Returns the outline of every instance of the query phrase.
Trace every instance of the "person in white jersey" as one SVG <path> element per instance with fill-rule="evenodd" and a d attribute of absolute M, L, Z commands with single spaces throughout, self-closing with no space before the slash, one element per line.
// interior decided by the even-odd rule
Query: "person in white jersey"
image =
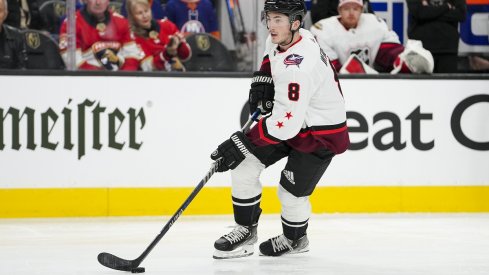
<path fill-rule="evenodd" d="M 395 32 L 389 29 L 384 20 L 371 13 L 363 13 L 363 0 L 340 0 L 338 7 L 339 15 L 327 18 L 319 21 L 310 28 L 311 32 L 316 38 L 320 46 L 331 59 L 335 69 L 341 73 L 375 73 L 379 72 L 404 73 L 431 73 L 433 69 L 433 58 L 430 52 L 424 49 L 420 41 L 408 41 L 405 48 L 400 42 L 399 38 Z"/>
<path fill-rule="evenodd" d="M 255 72 L 252 81 L 249 98 L 250 111 L 254 112 L 259 107 L 262 111 L 262 116 L 249 133 L 236 132 L 212 153 L 211 158 L 219 161 L 218 172 L 231 170 L 232 182 L 232 200 L 236 225 L 234 229 L 217 240 L 214 245 L 215 249 L 214 258 L 222 259 L 248 256 L 254 253 L 254 245 L 257 241 L 257 227 L 261 211 L 260 205 L 262 188 L 259 178 L 263 169 L 286 157 L 287 163 L 281 173 L 278 188 L 278 195 L 281 205 L 282 234 L 271 238 L 259 245 L 260 255 L 273 256 L 309 251 L 309 242 L 306 232 L 311 211 L 309 198 L 334 156 L 345 152 L 349 145 L 345 106 L 341 87 L 335 71 L 327 56 L 323 53 L 312 34 L 300 26 L 307 11 L 303 0 L 266 0 L 264 7 L 269 34 L 262 64 L 259 71 Z"/>

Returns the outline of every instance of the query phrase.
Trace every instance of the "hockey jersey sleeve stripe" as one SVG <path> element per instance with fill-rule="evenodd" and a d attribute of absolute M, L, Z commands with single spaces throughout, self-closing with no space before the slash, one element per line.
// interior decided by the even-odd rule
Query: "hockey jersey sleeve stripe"
<path fill-rule="evenodd" d="M 386 42 L 384 43 L 380 43 L 382 44 L 378 47 L 381 49 L 386 49 L 395 48 L 403 45 L 400 45 L 402 44 L 390 42 Z"/>
<path fill-rule="evenodd" d="M 338 124 L 334 125 L 316 126 L 315 126 L 301 130 L 299 134 L 300 137 L 305 137 L 310 134 L 313 135 L 329 135 L 334 134 L 348 130 L 347 129 L 346 120 L 345 122 Z"/>
<path fill-rule="evenodd" d="M 281 141 L 280 140 L 275 138 L 268 134 L 266 123 L 263 122 L 267 119 L 265 118 L 261 118 L 263 119 L 260 119 L 258 127 L 260 139 L 270 144 L 277 144 Z"/>
<path fill-rule="evenodd" d="M 82 53 L 82 59 L 85 63 L 95 67 L 100 68 L 102 67 L 101 63 L 98 61 L 97 60 L 91 48 L 90 48 L 83 52 Z"/>
<path fill-rule="evenodd" d="M 141 55 L 141 51 L 138 47 L 136 43 L 133 41 L 129 41 L 131 42 L 124 43 L 121 49 L 121 55 L 125 58 L 133 58 L 137 60 L 138 60 Z"/>
<path fill-rule="evenodd" d="M 342 132 L 347 130 L 347 126 L 346 125 L 342 127 L 341 128 L 328 130 L 311 131 L 311 134 L 314 135 L 328 135 L 337 133 Z"/>
<path fill-rule="evenodd" d="M 336 71 L 339 71 L 341 69 L 342 65 L 339 60 L 340 59 L 335 59 L 330 61 L 332 62 L 331 63 L 333 67 L 334 67 Z"/>
<path fill-rule="evenodd" d="M 267 73 L 269 75 L 271 75 L 271 69 L 270 60 L 268 55 L 266 55 L 263 60 L 260 67 L 260 71 Z"/>
<path fill-rule="evenodd" d="M 264 64 L 270 63 L 270 60 L 268 55 L 266 55 L 266 57 L 265 55 L 261 64 L 261 66 L 266 65 Z"/>
<path fill-rule="evenodd" d="M 311 131 L 315 132 L 320 131 L 329 130 L 333 130 L 346 129 L 346 121 L 344 121 L 344 122 L 332 125 L 324 125 L 314 126 L 310 127 Z"/>

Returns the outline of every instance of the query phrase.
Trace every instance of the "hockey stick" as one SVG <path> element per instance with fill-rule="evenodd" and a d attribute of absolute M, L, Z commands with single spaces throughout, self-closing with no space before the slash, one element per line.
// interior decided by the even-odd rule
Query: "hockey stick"
<path fill-rule="evenodd" d="M 146 257 L 158 243 L 180 216 L 216 171 L 220 160 L 218 160 L 212 164 L 211 167 L 204 177 L 189 196 L 172 217 L 163 228 L 161 231 L 139 257 L 133 260 L 126 260 L 109 253 L 103 252 L 98 255 L 98 260 L 100 264 L 109 268 L 122 271 L 140 272 L 144 272 L 144 268 L 140 267 L 139 266 Z M 249 129 L 254 120 L 256 122 L 261 110 L 257 109 L 243 127 L 242 131 L 246 133 Z"/>
<path fill-rule="evenodd" d="M 248 47 L 249 48 L 248 40 L 245 36 L 247 33 L 246 28 L 243 17 L 241 7 L 239 1 L 240 0 L 235 0 L 235 5 L 238 11 L 239 21 L 242 27 L 242 31 L 240 37 L 242 39 L 242 43 L 244 41 Z"/>
<path fill-rule="evenodd" d="M 230 24 L 231 30 L 235 44 L 238 44 L 239 42 L 239 33 L 236 26 L 234 10 L 233 11 L 232 2 L 231 4 L 230 0 L 226 0 L 226 2 Z M 234 2 L 233 3 L 234 5 Z"/>

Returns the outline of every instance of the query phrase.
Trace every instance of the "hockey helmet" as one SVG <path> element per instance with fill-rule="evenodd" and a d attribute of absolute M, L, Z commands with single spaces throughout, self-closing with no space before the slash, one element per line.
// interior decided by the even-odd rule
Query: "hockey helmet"
<path fill-rule="evenodd" d="M 301 22 L 304 20 L 305 15 L 307 12 L 306 6 L 304 0 L 266 0 L 264 6 L 264 13 L 271 12 L 277 12 L 282 13 L 288 15 L 291 22 L 298 20 Z"/>

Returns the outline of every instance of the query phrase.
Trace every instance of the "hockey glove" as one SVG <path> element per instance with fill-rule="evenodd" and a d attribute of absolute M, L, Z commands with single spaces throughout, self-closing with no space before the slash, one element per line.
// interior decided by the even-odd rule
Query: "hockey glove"
<path fill-rule="evenodd" d="M 409 39 L 404 50 L 398 57 L 397 57 L 393 64 L 394 68 L 391 72 L 391 74 L 404 73 L 432 73 L 434 68 L 434 60 L 432 54 L 427 50 L 423 48 L 421 41 Z"/>
<path fill-rule="evenodd" d="M 250 113 L 253 114 L 258 107 L 258 104 L 261 102 L 260 106 L 262 115 L 266 115 L 272 111 L 275 92 L 272 77 L 266 73 L 259 71 L 254 72 L 250 91 L 249 92 L 249 101 Z"/>
<path fill-rule="evenodd" d="M 211 155 L 211 160 L 219 160 L 217 171 L 220 172 L 224 172 L 237 167 L 248 155 L 253 153 L 255 147 L 242 132 L 238 131 L 232 135 L 229 139 L 223 142 Z"/>

